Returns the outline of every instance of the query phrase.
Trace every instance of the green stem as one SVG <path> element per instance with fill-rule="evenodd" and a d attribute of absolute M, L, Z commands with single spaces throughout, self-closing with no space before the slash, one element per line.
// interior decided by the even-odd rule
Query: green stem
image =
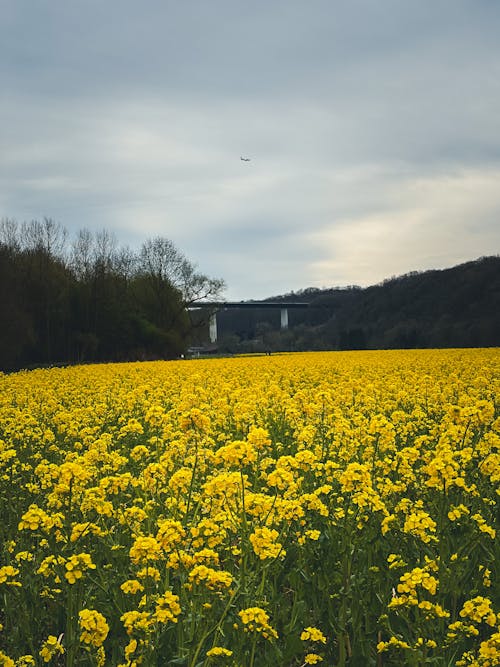
<path fill-rule="evenodd" d="M 79 647 L 77 623 L 78 623 L 78 597 L 73 589 L 73 585 L 70 585 L 68 590 L 67 605 L 66 630 L 65 636 L 67 648 L 66 653 L 66 667 L 74 667 L 76 664 L 76 658 Z"/>
<path fill-rule="evenodd" d="M 252 643 L 252 648 L 251 653 L 249 667 L 253 667 L 254 665 L 255 655 L 257 638 L 255 636 Z"/>
<path fill-rule="evenodd" d="M 219 630 L 240 588 L 238 585 L 232 593 L 222 613 L 220 618 L 216 624 L 211 626 L 202 636 L 195 650 L 192 661 L 190 663 L 189 667 L 195 667 L 197 660 L 205 642 L 212 633 L 215 633 L 212 648 L 215 646 L 215 642 Z"/>

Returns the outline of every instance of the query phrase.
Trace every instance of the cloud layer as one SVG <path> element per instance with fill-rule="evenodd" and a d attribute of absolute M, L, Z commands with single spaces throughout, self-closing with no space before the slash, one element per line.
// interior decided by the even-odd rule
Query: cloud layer
<path fill-rule="evenodd" d="M 366 285 L 405 271 L 444 267 L 499 251 L 500 177 L 500 4 L 489 1 L 442 0 L 435 3 L 355 1 L 276 2 L 227 0 L 185 3 L 164 0 L 69 3 L 59 0 L 3 0 L 0 36 L 2 86 L 0 112 L 0 215 L 22 220 L 52 216 L 73 231 L 83 227 L 112 230 L 120 241 L 134 245 L 155 234 L 169 237 L 206 273 L 226 278 L 229 298 L 259 298 L 309 286 Z"/>

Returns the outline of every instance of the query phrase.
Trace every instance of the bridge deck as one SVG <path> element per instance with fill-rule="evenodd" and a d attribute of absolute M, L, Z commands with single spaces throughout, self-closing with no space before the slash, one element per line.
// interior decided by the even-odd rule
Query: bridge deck
<path fill-rule="evenodd" d="M 231 309 L 262 308 L 266 309 L 270 308 L 281 309 L 285 308 L 289 309 L 306 308 L 310 305 L 306 302 L 278 302 L 264 301 L 262 302 L 199 302 L 190 306 L 190 309 L 203 308 Z"/>

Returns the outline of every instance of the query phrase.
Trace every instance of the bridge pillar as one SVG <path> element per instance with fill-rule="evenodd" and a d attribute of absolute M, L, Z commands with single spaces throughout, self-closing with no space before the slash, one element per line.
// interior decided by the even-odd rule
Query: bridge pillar
<path fill-rule="evenodd" d="M 209 324 L 209 332 L 210 342 L 212 343 L 216 343 L 217 341 L 217 323 L 216 312 L 215 312 L 210 315 Z"/>
<path fill-rule="evenodd" d="M 287 329 L 288 327 L 288 309 L 286 308 L 281 308 L 281 329 Z"/>
<path fill-rule="evenodd" d="M 212 313 L 208 322 L 208 329 L 210 336 L 210 342 L 212 343 L 216 343 L 217 341 L 217 313 Z"/>

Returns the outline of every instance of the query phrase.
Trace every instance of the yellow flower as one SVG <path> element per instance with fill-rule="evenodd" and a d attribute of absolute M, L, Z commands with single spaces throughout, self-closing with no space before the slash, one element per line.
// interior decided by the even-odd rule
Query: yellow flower
<path fill-rule="evenodd" d="M 456 521 L 460 519 L 463 515 L 467 515 L 470 513 L 467 507 L 462 504 L 456 506 L 452 505 L 450 510 L 448 512 L 448 518 L 452 521 Z"/>
<path fill-rule="evenodd" d="M 305 656 L 304 661 L 304 663 L 308 665 L 313 665 L 318 663 L 319 662 L 323 661 L 323 659 L 320 655 L 313 653 L 309 653 Z"/>
<path fill-rule="evenodd" d="M 210 649 L 206 652 L 207 657 L 229 657 L 233 655 L 233 651 L 230 650 L 222 647 L 212 647 L 214 648 Z"/>
<path fill-rule="evenodd" d="M 159 520 L 158 524 L 159 528 L 156 537 L 156 539 L 164 551 L 168 553 L 174 551 L 177 546 L 181 545 L 186 535 L 185 530 L 180 522 L 172 519 Z"/>
<path fill-rule="evenodd" d="M 129 551 L 131 561 L 136 564 L 145 563 L 149 561 L 155 561 L 160 558 L 161 550 L 161 546 L 155 537 L 151 536 L 138 536 Z"/>
<path fill-rule="evenodd" d="M 210 427 L 210 418 L 197 408 L 193 408 L 188 412 L 184 413 L 179 420 L 179 425 L 181 429 L 186 431 L 193 430 L 202 431 L 200 432 L 208 431 Z"/>
<path fill-rule="evenodd" d="M 178 619 L 177 618 L 181 612 L 181 608 L 179 604 L 179 597 L 167 591 L 157 599 L 154 615 L 155 618 L 158 622 L 163 623 L 169 622 L 177 623 Z"/>
<path fill-rule="evenodd" d="M 411 649 L 408 643 L 395 637 L 396 636 L 391 636 L 389 641 L 383 642 L 384 641 L 377 643 L 377 652 L 381 653 L 382 652 L 388 651 L 394 648 L 406 650 L 404 649 Z"/>
<path fill-rule="evenodd" d="M 191 534 L 193 538 L 193 548 L 199 548 L 205 544 L 208 548 L 213 548 L 223 543 L 227 536 L 226 528 L 210 518 L 204 518 L 196 526 L 191 527 Z"/>
<path fill-rule="evenodd" d="M 354 462 L 349 464 L 344 472 L 340 475 L 339 480 L 341 485 L 342 493 L 357 491 L 362 490 L 364 487 L 371 486 L 371 478 L 369 470 L 366 465 Z"/>
<path fill-rule="evenodd" d="M 435 596 L 437 590 L 438 580 L 424 569 L 419 567 L 417 567 L 407 573 L 403 574 L 400 578 L 400 582 L 397 587 L 398 593 L 404 593 L 412 595 L 415 595 L 417 586 L 420 586 Z"/>
<path fill-rule="evenodd" d="M 158 582 L 161 576 L 159 570 L 155 567 L 148 565 L 137 571 L 137 575 L 138 579 L 151 579 L 154 581 Z"/>
<path fill-rule="evenodd" d="M 212 549 L 205 548 L 195 552 L 192 557 L 193 564 L 204 564 L 209 563 L 213 564 L 218 565 L 220 558 L 218 553 Z"/>
<path fill-rule="evenodd" d="M 486 523 L 485 519 L 481 515 L 480 513 L 475 513 L 471 518 L 476 522 L 478 526 L 480 531 L 486 534 L 493 540 L 495 539 L 496 535 L 496 531 Z"/>
<path fill-rule="evenodd" d="M 62 636 L 58 638 L 52 635 L 49 635 L 46 641 L 43 643 L 42 648 L 39 653 L 42 658 L 45 662 L 49 662 L 56 655 L 61 655 L 65 652 L 63 647 L 61 641 Z"/>
<path fill-rule="evenodd" d="M 418 608 L 426 612 L 426 618 L 449 618 L 450 614 L 439 605 L 426 600 L 424 600 L 418 603 Z"/>
<path fill-rule="evenodd" d="M 123 592 L 127 594 L 135 594 L 138 592 L 144 592 L 144 586 L 137 580 L 128 580 L 122 583 L 120 587 Z"/>
<path fill-rule="evenodd" d="M 21 655 L 15 662 L 15 667 L 33 667 L 37 664 L 32 654 Z M 1 655 L 0 658 L 0 664 L 2 664 L 1 661 Z"/>
<path fill-rule="evenodd" d="M 238 614 L 244 626 L 245 632 L 255 632 L 260 634 L 267 639 L 277 638 L 278 636 L 276 631 L 269 623 L 269 615 L 262 608 L 256 607 L 251 607 L 239 611 Z"/>
<path fill-rule="evenodd" d="M 2 651 L 0 649 L 0 665 L 3 667 L 16 667 L 15 662 Z"/>
<path fill-rule="evenodd" d="M 497 631 L 486 640 L 480 643 L 479 654 L 480 659 L 484 661 L 482 664 L 486 667 L 491 667 L 500 664 L 500 631 Z"/>
<path fill-rule="evenodd" d="M 23 530 L 28 529 L 34 531 L 38 530 L 39 528 L 47 532 L 55 525 L 60 526 L 60 520 L 56 521 L 43 510 L 35 504 L 32 504 L 27 511 L 23 514 L 18 526 L 18 530 Z"/>
<path fill-rule="evenodd" d="M 323 634 L 318 628 L 312 627 L 306 627 L 299 638 L 303 641 L 307 641 L 320 642 L 324 644 L 326 643 L 326 638 Z"/>
<path fill-rule="evenodd" d="M 385 516 L 381 523 L 381 529 L 382 535 L 386 535 L 391 529 L 391 524 L 393 524 L 396 520 L 396 516 L 390 514 L 386 516 Z"/>
<path fill-rule="evenodd" d="M 478 596 L 465 602 L 460 612 L 460 616 L 463 618 L 468 618 L 477 623 L 484 622 L 491 626 L 495 626 L 497 620 L 496 615 L 492 608 L 492 604 L 490 600 L 481 596 Z"/>
<path fill-rule="evenodd" d="M 268 529 L 266 526 L 261 528 L 256 528 L 249 538 L 254 551 L 262 561 L 268 558 L 276 558 L 279 556 L 283 557 L 286 553 L 282 546 L 282 544 L 277 541 L 279 534 L 277 530 L 273 529 Z"/>
<path fill-rule="evenodd" d="M 132 638 L 128 643 L 126 647 L 125 648 L 125 656 L 127 660 L 130 660 L 130 656 L 134 654 L 136 652 L 138 645 L 138 643 L 136 639 Z"/>
<path fill-rule="evenodd" d="M 108 635 L 109 627 L 104 616 L 96 610 L 88 609 L 82 609 L 79 614 L 79 623 L 81 631 L 80 639 L 83 643 L 88 644 L 97 648 L 101 646 Z"/>
<path fill-rule="evenodd" d="M 233 466 L 240 466 L 255 462 L 257 459 L 257 451 L 250 442 L 236 440 L 219 448 L 215 453 L 215 457 L 214 462 L 218 465 L 223 464 L 228 467 Z"/>
<path fill-rule="evenodd" d="M 483 584 L 486 588 L 491 586 L 491 570 L 483 566 L 479 566 L 480 573 L 481 571 L 483 575 Z"/>
<path fill-rule="evenodd" d="M 19 564 L 19 562 L 26 561 L 30 562 L 34 560 L 34 554 L 30 552 L 26 551 L 21 551 L 23 552 L 19 552 L 15 555 L 15 559 Z"/>
<path fill-rule="evenodd" d="M 103 646 L 100 646 L 96 652 L 95 656 L 96 662 L 96 667 L 105 667 L 106 661 L 106 656 L 105 651 Z"/>
<path fill-rule="evenodd" d="M 389 565 L 389 569 L 400 568 L 400 567 L 404 567 L 408 564 L 401 558 L 401 556 L 397 554 L 391 554 L 387 557 L 387 561 Z"/>
<path fill-rule="evenodd" d="M 9 586 L 21 587 L 22 583 L 14 579 L 19 573 L 19 569 L 9 565 L 7 566 L 0 567 L 0 584 L 4 583 Z"/>
<path fill-rule="evenodd" d="M 66 571 L 65 576 L 69 583 L 73 584 L 83 577 L 84 572 L 89 569 L 96 569 L 96 565 L 92 562 L 90 554 L 82 553 L 81 554 L 73 555 L 66 561 L 65 566 Z"/>
<path fill-rule="evenodd" d="M 432 540 L 436 540 L 435 536 L 428 533 L 436 533 L 436 522 L 425 512 L 421 510 L 407 515 L 403 528 L 403 531 L 416 536 L 420 538 L 424 543 L 428 543 Z"/>
<path fill-rule="evenodd" d="M 149 632 L 153 624 L 153 621 L 150 613 L 146 612 L 141 612 L 134 610 L 123 613 L 120 619 L 124 624 L 127 634 L 131 635 L 135 631 Z"/>
<path fill-rule="evenodd" d="M 90 534 L 98 536 L 102 536 L 106 533 L 99 526 L 92 522 L 87 522 L 83 523 L 77 523 L 73 524 L 70 539 L 71 542 L 76 542 L 81 538 L 85 536 Z"/>
<path fill-rule="evenodd" d="M 232 575 L 226 571 L 221 571 L 202 565 L 196 565 L 191 571 L 189 575 L 189 580 L 194 583 L 199 584 L 204 584 L 207 588 L 215 590 L 216 589 L 221 589 L 228 588 L 232 585 L 233 579 Z"/>

